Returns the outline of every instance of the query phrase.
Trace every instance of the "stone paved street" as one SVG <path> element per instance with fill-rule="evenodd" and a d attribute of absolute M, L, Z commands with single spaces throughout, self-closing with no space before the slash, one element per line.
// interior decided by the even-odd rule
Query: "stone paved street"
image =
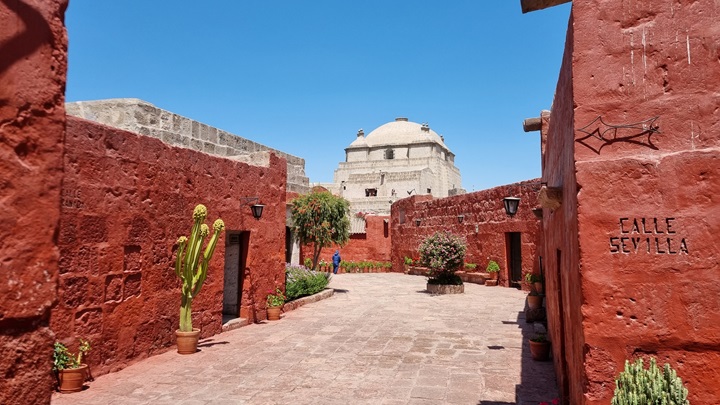
<path fill-rule="evenodd" d="M 465 284 L 465 294 L 434 296 L 425 293 L 425 277 L 392 274 L 342 274 L 334 276 L 330 286 L 337 290 L 334 296 L 284 314 L 282 320 L 243 327 L 201 341 L 201 352 L 187 356 L 179 355 L 173 350 L 137 363 L 119 372 L 101 376 L 88 384 L 89 389 L 75 394 L 54 394 L 52 404 L 151 404 L 155 405 L 234 404 L 464 404 L 471 405 L 536 404 L 558 397 L 552 362 L 535 362 L 531 360 L 526 336 L 531 336 L 533 328 L 524 322 L 523 313 L 525 293 L 514 289 Z"/>

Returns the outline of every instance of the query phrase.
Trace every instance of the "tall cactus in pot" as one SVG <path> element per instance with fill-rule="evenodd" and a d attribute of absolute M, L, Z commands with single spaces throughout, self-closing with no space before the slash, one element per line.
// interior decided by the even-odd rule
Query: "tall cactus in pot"
<path fill-rule="evenodd" d="M 202 245 L 210 232 L 208 225 L 204 223 L 207 216 L 207 208 L 200 203 L 194 208 L 193 217 L 194 222 L 189 239 L 182 235 L 177 241 L 178 247 L 174 273 L 182 280 L 179 331 L 184 332 L 193 332 L 191 307 L 193 299 L 197 296 L 207 277 L 207 270 L 221 232 L 224 228 L 224 222 L 220 219 L 215 220 L 213 227 L 213 233 L 204 251 L 201 252 Z"/>

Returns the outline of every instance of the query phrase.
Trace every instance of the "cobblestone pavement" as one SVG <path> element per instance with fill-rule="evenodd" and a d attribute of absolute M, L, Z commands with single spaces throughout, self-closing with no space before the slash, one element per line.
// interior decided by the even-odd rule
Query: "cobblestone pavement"
<path fill-rule="evenodd" d="M 425 277 L 390 274 L 338 274 L 329 285 L 337 290 L 334 296 L 284 314 L 282 320 L 251 325 L 217 335 L 200 342 L 201 351 L 193 355 L 179 355 L 173 350 L 139 362 L 121 371 L 96 378 L 84 392 L 70 394 L 54 394 L 52 404 L 151 404 L 155 405 L 236 404 L 465 404 L 479 405 L 536 404 L 558 397 L 552 362 L 531 361 L 527 339 L 534 328 L 523 319 L 525 293 L 514 289 L 466 284 L 464 295 L 434 295 L 425 293 Z"/>

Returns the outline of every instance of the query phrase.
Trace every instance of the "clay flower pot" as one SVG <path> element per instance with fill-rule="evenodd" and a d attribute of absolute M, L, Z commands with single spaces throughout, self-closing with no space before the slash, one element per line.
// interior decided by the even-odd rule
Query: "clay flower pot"
<path fill-rule="evenodd" d="M 278 306 L 279 307 L 268 307 L 267 310 L 267 319 L 271 321 L 280 320 L 280 316 L 282 307 Z"/>
<path fill-rule="evenodd" d="M 176 330 L 177 344 L 177 352 L 180 354 L 192 354 L 197 352 L 197 347 L 200 333 L 200 329 L 193 328 L 192 332 L 183 332 L 179 330 Z"/>
<path fill-rule="evenodd" d="M 530 350 L 532 359 L 536 361 L 546 361 L 549 359 L 550 347 L 550 342 L 548 341 L 537 342 L 530 339 Z"/>
<path fill-rule="evenodd" d="M 529 309 L 533 310 L 538 309 L 542 307 L 543 297 L 542 295 L 534 295 L 530 294 L 527 296 L 527 300 Z"/>
<path fill-rule="evenodd" d="M 81 392 L 85 379 L 86 381 L 88 367 L 87 364 L 82 364 L 77 368 L 59 370 L 57 375 L 58 379 L 58 388 L 61 393 Z"/>

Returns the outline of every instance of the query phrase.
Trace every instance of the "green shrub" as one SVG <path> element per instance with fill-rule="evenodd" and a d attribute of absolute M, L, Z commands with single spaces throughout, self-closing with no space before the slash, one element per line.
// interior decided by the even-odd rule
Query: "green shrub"
<path fill-rule="evenodd" d="M 674 370 L 666 363 L 661 371 L 657 366 L 655 359 L 651 357 L 649 369 L 644 368 L 642 359 L 638 359 L 632 364 L 626 360 L 624 371 L 620 373 L 616 382 L 616 388 L 611 403 L 613 405 L 653 405 L 657 404 L 670 405 L 690 405 L 687 399 L 688 391 Z"/>
<path fill-rule="evenodd" d="M 477 264 L 471 263 L 465 263 L 464 267 L 469 270 L 473 270 L 477 268 Z"/>
<path fill-rule="evenodd" d="M 313 271 L 302 266 L 286 264 L 286 289 L 285 294 L 287 298 L 286 301 L 290 301 L 301 297 L 315 294 L 323 290 L 328 284 L 331 277 L 331 273 L 319 272 Z"/>
<path fill-rule="evenodd" d="M 499 272 L 500 270 L 498 263 L 492 260 L 488 263 L 486 270 L 486 272 L 490 273 L 493 272 Z"/>

